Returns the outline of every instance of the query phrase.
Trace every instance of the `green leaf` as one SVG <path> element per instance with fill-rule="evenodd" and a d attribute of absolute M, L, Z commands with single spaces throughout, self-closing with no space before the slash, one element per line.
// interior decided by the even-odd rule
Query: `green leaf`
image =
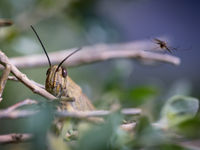
<path fill-rule="evenodd" d="M 192 149 L 187 149 L 177 144 L 169 143 L 165 143 L 163 144 L 158 144 L 153 146 L 149 148 L 149 147 L 143 149 L 146 150 L 190 150 Z"/>
<path fill-rule="evenodd" d="M 200 118 L 198 117 L 194 117 L 194 118 L 187 120 L 183 122 L 178 125 L 178 132 L 185 136 L 187 136 L 189 138 L 199 138 L 200 136 L 200 129 L 199 131 L 200 123 Z"/>
<path fill-rule="evenodd" d="M 149 121 L 147 117 L 144 116 L 140 118 L 139 122 L 136 127 L 135 132 L 135 138 L 133 143 L 132 148 L 137 149 L 147 147 L 151 147 L 155 145 L 158 145 L 164 143 L 166 139 L 165 138 L 161 131 L 154 128 L 152 126 Z"/>
<path fill-rule="evenodd" d="M 124 90 L 121 95 L 121 99 L 124 99 L 122 100 L 126 101 L 128 100 L 130 106 L 130 102 L 133 105 L 137 106 L 142 104 L 148 100 L 152 100 L 154 98 L 158 95 L 159 91 L 156 87 L 147 85 L 145 86 L 135 87 L 135 88 Z"/>
<path fill-rule="evenodd" d="M 124 132 L 120 131 L 119 130 L 119 125 L 120 125 L 122 120 L 122 116 L 117 113 L 116 114 L 112 114 L 108 119 L 105 124 L 99 125 L 100 126 L 95 126 L 89 130 L 89 131 L 84 134 L 83 134 L 78 143 L 77 148 L 77 149 L 86 150 L 102 150 L 118 149 L 116 148 L 117 146 L 118 148 L 123 145 L 124 141 L 121 141 L 121 137 L 118 136 L 124 136 Z M 130 138 L 126 138 L 127 140 Z"/>
<path fill-rule="evenodd" d="M 186 96 L 176 95 L 169 99 L 164 106 L 161 112 L 161 118 L 159 122 L 160 123 L 168 127 L 175 126 L 173 125 L 177 125 L 182 122 L 192 118 L 196 115 L 197 112 L 199 107 L 199 100 L 195 98 Z"/>
<path fill-rule="evenodd" d="M 157 93 L 157 89 L 155 87 L 147 86 L 141 86 L 143 87 L 139 87 L 133 90 L 131 94 L 134 99 L 140 99 L 138 100 L 145 99 L 155 96 Z"/>

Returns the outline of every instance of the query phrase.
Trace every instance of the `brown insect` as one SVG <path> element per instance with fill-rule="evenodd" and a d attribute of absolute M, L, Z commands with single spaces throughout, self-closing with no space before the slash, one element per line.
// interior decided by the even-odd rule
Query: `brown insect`
<path fill-rule="evenodd" d="M 90 101 L 85 94 L 82 93 L 82 90 L 79 85 L 78 85 L 67 75 L 67 71 L 62 65 L 67 59 L 75 53 L 79 51 L 80 49 L 75 50 L 66 57 L 57 65 L 52 65 L 50 59 L 44 46 L 33 26 L 31 26 L 32 29 L 36 35 L 47 57 L 49 64 L 49 68 L 46 73 L 46 76 L 45 89 L 52 94 L 58 98 L 61 99 L 61 105 L 60 110 L 77 111 L 75 110 L 81 111 L 94 110 L 94 107 Z M 71 98 L 71 102 L 70 100 Z"/>
<path fill-rule="evenodd" d="M 156 44 L 158 44 L 161 49 L 164 49 L 171 53 L 172 53 L 172 50 L 176 50 L 176 48 L 172 48 L 167 45 L 167 42 L 160 40 L 156 38 L 153 39 Z"/>

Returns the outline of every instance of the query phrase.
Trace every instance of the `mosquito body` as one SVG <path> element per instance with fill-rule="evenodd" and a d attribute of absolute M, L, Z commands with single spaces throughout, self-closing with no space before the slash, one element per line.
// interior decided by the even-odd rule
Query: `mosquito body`
<path fill-rule="evenodd" d="M 74 51 L 61 61 L 59 65 L 52 65 L 49 57 L 45 48 L 33 26 L 31 26 L 31 27 L 36 35 L 40 43 L 41 44 L 46 55 L 49 63 L 49 68 L 46 73 L 46 76 L 45 89 L 52 94 L 58 98 L 61 99 L 61 105 L 59 109 L 63 110 L 74 111 L 78 110 L 79 111 L 83 111 L 94 110 L 94 107 L 90 101 L 85 94 L 82 93 L 82 90 L 79 85 L 78 85 L 67 75 L 67 71 L 62 65 L 65 60 L 66 60 L 75 53 L 79 51 L 81 49 L 78 49 Z M 70 98 L 74 100 L 72 101 L 64 100 Z"/>
<path fill-rule="evenodd" d="M 172 49 L 176 49 L 174 48 L 169 48 L 169 45 L 168 47 L 167 42 L 160 40 L 156 38 L 154 39 L 153 39 L 156 44 L 158 44 L 161 49 L 164 49 L 171 53 L 172 53 Z"/>

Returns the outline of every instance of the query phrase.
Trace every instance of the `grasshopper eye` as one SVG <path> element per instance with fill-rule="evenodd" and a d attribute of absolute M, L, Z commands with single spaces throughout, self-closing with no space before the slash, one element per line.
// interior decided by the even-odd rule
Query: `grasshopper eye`
<path fill-rule="evenodd" d="M 49 68 L 46 73 L 46 75 L 49 75 L 50 71 L 50 68 Z"/>
<path fill-rule="evenodd" d="M 65 68 L 62 68 L 62 76 L 65 78 L 67 76 L 67 72 Z"/>

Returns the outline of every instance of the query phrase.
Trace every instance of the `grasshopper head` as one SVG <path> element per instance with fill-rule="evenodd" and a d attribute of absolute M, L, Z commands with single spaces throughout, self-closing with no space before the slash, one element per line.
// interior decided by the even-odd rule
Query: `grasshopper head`
<path fill-rule="evenodd" d="M 65 61 L 66 60 L 75 53 L 79 51 L 81 48 L 78 49 L 72 52 L 59 63 L 59 65 L 54 65 L 52 66 L 50 59 L 45 48 L 36 31 L 32 25 L 31 27 L 32 29 L 36 35 L 47 57 L 49 65 L 49 69 L 48 69 L 46 74 L 47 76 L 46 78 L 45 89 L 52 94 L 57 97 L 61 97 L 63 93 L 64 92 L 66 91 L 67 73 L 66 69 L 63 67 L 62 66 L 62 65 Z"/>
<path fill-rule="evenodd" d="M 67 72 L 65 68 L 61 66 L 61 67 L 58 68 L 58 65 L 53 65 L 55 66 L 51 66 L 47 71 L 46 74 L 46 78 L 45 89 L 52 94 L 57 97 L 61 97 L 66 88 L 67 76 Z"/>

